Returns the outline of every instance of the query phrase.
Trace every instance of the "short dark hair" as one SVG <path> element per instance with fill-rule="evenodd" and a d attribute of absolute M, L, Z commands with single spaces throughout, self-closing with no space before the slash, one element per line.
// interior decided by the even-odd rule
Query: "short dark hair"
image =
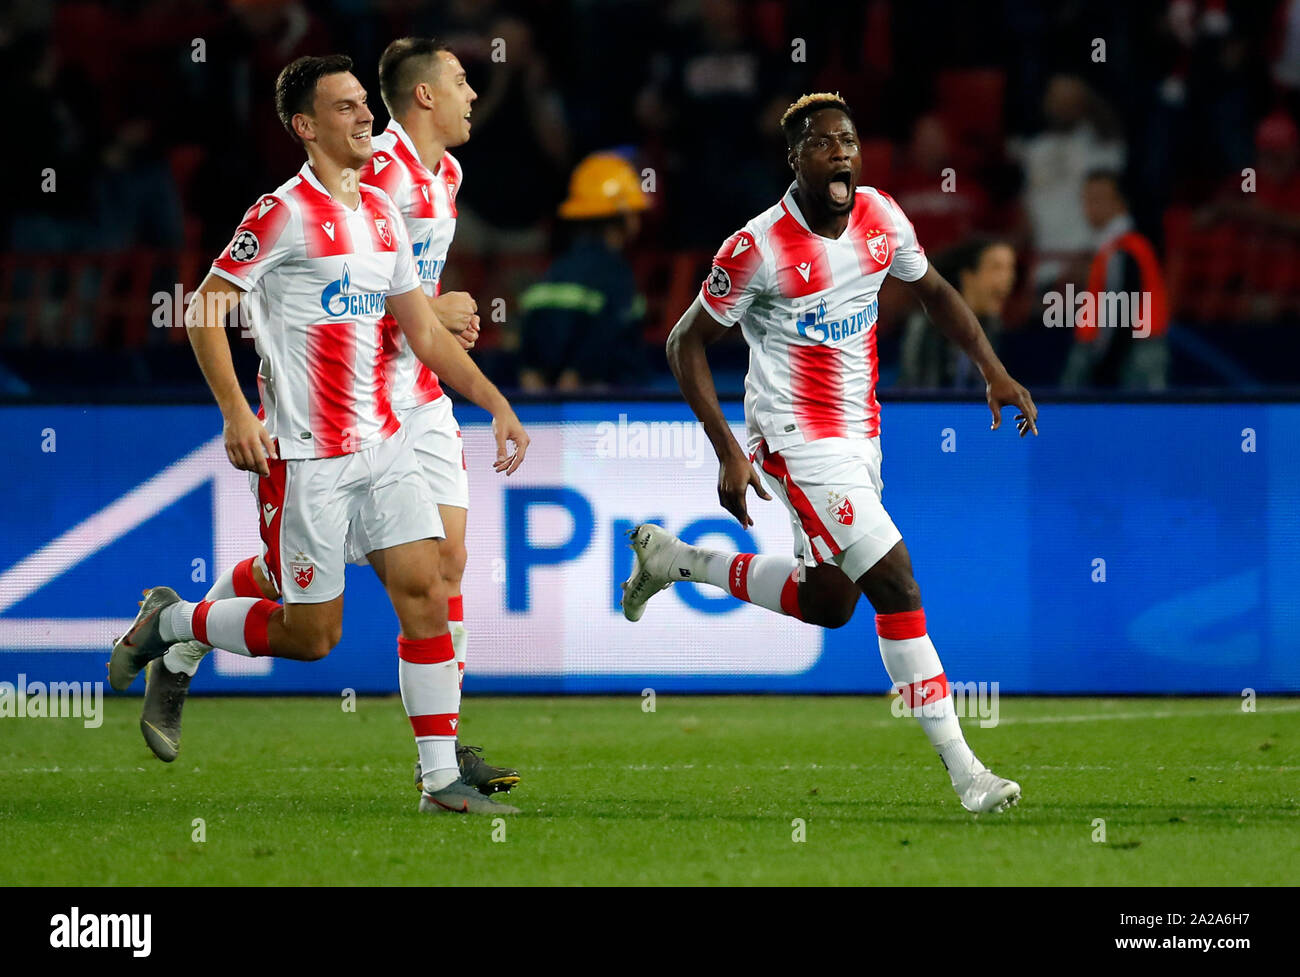
<path fill-rule="evenodd" d="M 278 75 L 275 88 L 275 102 L 277 114 L 289 135 L 299 141 L 292 124 L 293 117 L 300 113 L 310 113 L 313 107 L 317 83 L 323 76 L 351 71 L 354 62 L 346 55 L 302 56 L 289 64 Z"/>
<path fill-rule="evenodd" d="M 986 252 L 995 247 L 1014 247 L 1009 241 L 994 236 L 974 235 L 951 247 L 935 259 L 935 266 L 945 279 L 960 287 L 960 277 L 963 272 L 976 272 Z"/>
<path fill-rule="evenodd" d="M 391 42 L 381 55 L 378 72 L 381 97 L 391 117 L 407 109 L 413 88 L 427 72 L 435 76 L 440 67 L 438 53 L 450 50 L 445 43 L 435 38 L 425 37 L 403 37 Z"/>
<path fill-rule="evenodd" d="M 836 109 L 842 112 L 853 122 L 852 113 L 846 101 L 837 93 L 811 93 L 800 97 L 787 108 L 779 122 L 789 148 L 794 149 L 804 134 L 805 122 L 813 113 L 825 109 Z"/>
<path fill-rule="evenodd" d="M 1113 187 L 1117 195 L 1127 204 L 1127 195 L 1125 191 L 1122 173 L 1115 170 L 1106 168 L 1095 168 L 1088 171 L 1085 176 L 1084 183 L 1095 181 L 1102 181 L 1109 182 Z"/>

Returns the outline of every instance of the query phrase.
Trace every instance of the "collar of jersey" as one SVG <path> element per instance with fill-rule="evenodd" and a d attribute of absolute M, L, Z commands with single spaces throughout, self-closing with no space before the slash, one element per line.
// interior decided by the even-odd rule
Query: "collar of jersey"
<path fill-rule="evenodd" d="M 319 193 L 335 204 L 348 214 L 360 213 L 363 203 L 359 203 L 356 209 L 349 208 L 340 201 L 333 197 L 317 178 L 308 160 L 299 171 L 300 177 Z"/>
<path fill-rule="evenodd" d="M 411 158 L 425 170 L 431 178 L 436 177 L 441 167 L 441 159 L 437 170 L 430 170 L 424 163 L 409 134 L 396 119 L 390 119 L 387 130 L 392 132 L 397 139 L 402 143 L 410 154 Z"/>
<path fill-rule="evenodd" d="M 782 206 L 786 213 L 793 217 L 800 226 L 809 234 L 813 234 L 798 206 L 794 196 L 794 192 L 797 186 L 797 182 L 792 182 L 789 187 L 781 202 Z"/>

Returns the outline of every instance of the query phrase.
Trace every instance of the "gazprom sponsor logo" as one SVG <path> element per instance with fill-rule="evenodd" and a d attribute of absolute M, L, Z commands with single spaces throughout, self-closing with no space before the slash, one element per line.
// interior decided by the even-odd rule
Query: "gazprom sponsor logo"
<path fill-rule="evenodd" d="M 826 344 L 837 343 L 846 338 L 859 334 L 876 323 L 878 312 L 878 301 L 874 299 L 862 309 L 844 318 L 827 321 L 825 301 L 820 302 L 816 310 L 805 313 L 796 322 L 799 335 L 815 343 Z"/>
<path fill-rule="evenodd" d="M 345 262 L 340 278 L 332 282 L 322 291 L 321 304 L 326 314 L 332 317 L 338 317 L 346 315 L 359 316 L 383 315 L 387 292 L 352 292 L 349 268 Z"/>
<path fill-rule="evenodd" d="M 416 242 L 413 246 L 413 252 L 416 260 L 418 276 L 422 282 L 438 282 L 445 263 L 445 257 L 441 259 L 429 256 L 431 252 L 430 241 L 426 240 L 422 242 Z"/>

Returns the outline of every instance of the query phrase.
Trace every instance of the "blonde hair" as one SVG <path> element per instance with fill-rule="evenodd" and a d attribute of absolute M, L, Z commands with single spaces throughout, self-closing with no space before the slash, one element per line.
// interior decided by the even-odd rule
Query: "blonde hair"
<path fill-rule="evenodd" d="M 816 111 L 828 108 L 839 109 L 852 119 L 852 112 L 840 93 L 821 92 L 806 94 L 800 97 L 787 108 L 780 119 L 780 126 L 785 135 L 788 146 L 793 149 L 801 134 L 803 120 Z"/>

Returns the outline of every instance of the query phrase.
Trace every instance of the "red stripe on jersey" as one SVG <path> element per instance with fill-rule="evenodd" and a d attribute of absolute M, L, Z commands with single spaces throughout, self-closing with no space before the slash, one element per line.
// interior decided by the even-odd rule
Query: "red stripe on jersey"
<path fill-rule="evenodd" d="M 450 208 L 450 218 L 457 218 L 456 196 L 462 179 L 462 171 L 458 162 L 448 154 L 444 154 L 436 174 L 445 187 Z"/>
<path fill-rule="evenodd" d="M 411 190 L 408 201 L 400 203 L 407 218 L 428 219 L 438 216 L 435 205 L 436 194 L 428 168 L 405 145 L 399 137 L 393 147 L 392 153 L 406 169 L 411 183 Z"/>
<path fill-rule="evenodd" d="M 381 437 L 388 438 L 401 426 L 391 407 L 391 390 L 389 374 L 389 363 L 386 353 L 386 335 L 388 330 L 383 317 L 376 325 L 373 379 L 373 393 L 377 416 L 382 419 Z"/>
<path fill-rule="evenodd" d="M 811 441 L 822 438 L 847 436 L 844 413 L 844 383 L 840 349 L 820 344 L 794 345 L 789 347 L 792 405 L 796 421 L 806 441 Z"/>
<path fill-rule="evenodd" d="M 307 256 L 311 258 L 350 254 L 354 252 L 345 214 L 342 207 L 327 195 L 323 195 L 304 180 L 300 180 L 290 191 L 302 209 Z"/>
<path fill-rule="evenodd" d="M 227 249 L 213 262 L 214 266 L 237 277 L 243 278 L 271 252 L 288 222 L 290 215 L 289 207 L 282 199 L 269 195 L 262 198 L 247 210 Z M 246 231 L 255 237 L 257 244 L 256 254 L 249 260 L 244 261 L 236 260 L 232 255 L 233 250 Z M 241 243 L 241 253 L 247 253 L 247 244 Z"/>
<path fill-rule="evenodd" d="M 281 547 L 280 543 L 281 527 L 288 469 L 284 459 L 268 459 L 269 476 L 257 480 L 258 525 L 263 545 L 263 559 L 273 584 L 279 592 L 284 590 L 281 584 Z"/>
<path fill-rule="evenodd" d="M 825 250 L 821 243 L 786 210 L 769 231 L 769 239 L 772 243 L 780 290 L 785 297 L 792 298 L 812 294 L 830 288 L 833 282 Z"/>
<path fill-rule="evenodd" d="M 898 245 L 897 217 L 875 197 L 870 192 L 858 193 L 848 227 L 846 231 L 854 247 L 861 271 L 864 275 L 877 274 L 887 270 Z"/>
<path fill-rule="evenodd" d="M 422 362 L 417 360 L 414 384 L 414 393 L 420 404 L 429 403 L 440 398 L 443 394 L 437 375 Z"/>
<path fill-rule="evenodd" d="M 877 329 L 874 325 L 864 333 L 865 359 L 867 370 L 867 392 L 866 399 L 865 436 L 869 438 L 879 435 L 880 405 L 876 396 L 879 371 L 877 347 Z"/>
<path fill-rule="evenodd" d="M 790 477 L 785 460 L 777 452 L 761 451 L 763 469 L 782 484 L 791 503 L 798 515 L 801 527 L 810 540 L 820 538 L 833 555 L 840 553 L 840 548 L 822 521 L 816 510 L 804 492 Z M 814 545 L 813 555 L 817 563 L 823 563 L 823 558 Z"/>
<path fill-rule="evenodd" d="M 396 250 L 399 239 L 396 222 L 403 219 L 397 214 L 375 194 L 363 188 L 361 192 L 362 200 L 361 205 L 367 216 L 366 222 L 372 247 L 375 252 L 392 252 Z"/>
<path fill-rule="evenodd" d="M 761 264 L 762 254 L 751 234 L 743 230 L 734 234 L 724 242 L 713 259 L 713 269 L 719 269 L 725 273 L 725 279 L 712 269 L 701 288 L 701 299 L 720 315 L 730 310 L 749 283 Z M 710 290 L 711 286 L 717 290 L 725 289 L 724 294 L 719 295 Z"/>
<path fill-rule="evenodd" d="M 328 321 L 308 326 L 307 344 L 308 392 L 311 430 L 317 457 L 330 457 L 355 451 L 359 442 L 355 393 L 356 373 L 356 324 L 350 321 Z"/>
<path fill-rule="evenodd" d="M 878 636 L 891 640 L 906 640 L 926 636 L 927 630 L 924 609 L 876 615 L 876 625 Z"/>
<path fill-rule="evenodd" d="M 377 150 L 359 172 L 359 182 L 379 187 L 401 206 L 401 202 L 398 198 L 404 174 L 404 168 L 393 155 Z"/>
<path fill-rule="evenodd" d="M 741 600 L 748 602 L 750 599 L 747 584 L 749 566 L 756 554 L 738 554 L 731 563 L 728 576 L 728 584 L 731 594 Z"/>

